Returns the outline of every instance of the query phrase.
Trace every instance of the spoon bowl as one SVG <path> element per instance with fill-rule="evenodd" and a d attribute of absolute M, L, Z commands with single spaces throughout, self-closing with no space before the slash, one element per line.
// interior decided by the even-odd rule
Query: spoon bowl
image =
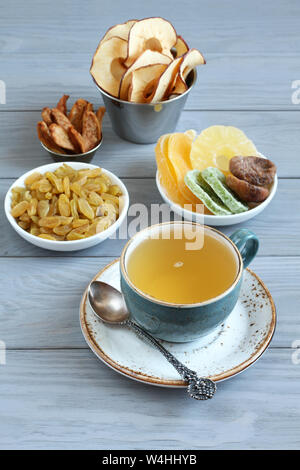
<path fill-rule="evenodd" d="M 89 285 L 88 292 L 88 297 L 90 305 L 97 317 L 106 323 L 115 324 L 121 324 L 126 322 L 129 318 L 129 314 L 122 294 L 117 289 L 106 283 L 98 281 L 94 281 Z"/>

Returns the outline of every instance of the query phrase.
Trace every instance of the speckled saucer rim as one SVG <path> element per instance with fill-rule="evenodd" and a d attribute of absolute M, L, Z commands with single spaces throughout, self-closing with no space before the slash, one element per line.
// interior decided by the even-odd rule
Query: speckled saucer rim
<path fill-rule="evenodd" d="M 80 324 L 83 335 L 88 345 L 95 355 L 107 365 L 119 373 L 125 376 L 138 381 L 152 385 L 175 388 L 186 387 L 186 383 L 182 380 L 165 380 L 158 377 L 150 376 L 141 372 L 137 372 L 129 368 L 122 366 L 110 358 L 99 346 L 95 341 L 89 329 L 85 319 L 86 313 L 85 307 L 87 298 L 88 285 L 82 297 L 80 305 Z M 245 370 L 259 359 L 268 347 L 273 337 L 276 327 L 276 308 L 272 297 L 268 289 L 258 275 L 248 268 L 245 269 L 259 282 L 267 295 L 272 309 L 272 319 L 270 323 L 269 330 L 257 349 L 247 360 L 232 368 L 219 374 L 208 377 L 215 382 L 220 382 L 229 379 Z M 108 269 L 114 264 L 120 261 L 119 257 L 107 265 L 96 274 L 91 281 L 92 282 L 97 279 Z"/>

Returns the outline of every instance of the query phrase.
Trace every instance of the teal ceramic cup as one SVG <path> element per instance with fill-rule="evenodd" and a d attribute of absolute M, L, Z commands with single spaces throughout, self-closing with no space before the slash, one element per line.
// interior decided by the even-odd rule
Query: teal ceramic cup
<path fill-rule="evenodd" d="M 229 238 L 213 228 L 192 222 L 182 221 L 174 221 L 151 226 L 139 232 L 131 238 L 124 248 L 120 258 L 121 288 L 128 309 L 134 321 L 157 338 L 173 342 L 187 342 L 195 340 L 211 333 L 227 319 L 237 303 L 242 283 L 243 271 L 253 259 L 257 252 L 259 244 L 257 236 L 252 232 L 246 229 L 240 229 L 233 233 Z M 147 238 L 156 236 L 164 229 L 188 229 L 201 231 L 202 235 L 207 232 L 227 245 L 232 251 L 233 256 L 235 256 L 238 268 L 236 277 L 232 285 L 224 292 L 216 297 L 200 303 L 186 304 L 177 304 L 158 300 L 143 292 L 132 283 L 127 272 L 128 261 L 132 253 L 141 242 Z"/>

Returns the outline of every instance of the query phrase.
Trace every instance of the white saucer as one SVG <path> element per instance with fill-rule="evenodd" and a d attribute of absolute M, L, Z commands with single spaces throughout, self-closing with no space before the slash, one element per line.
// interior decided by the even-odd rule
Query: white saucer
<path fill-rule="evenodd" d="M 176 343 L 162 342 L 178 359 L 202 376 L 209 377 L 215 381 L 225 380 L 239 373 L 248 367 L 259 358 L 269 345 L 275 329 L 276 319 L 276 313 L 274 303 L 270 293 L 258 276 L 247 268 L 244 273 L 243 283 L 239 300 L 235 308 L 225 323 L 216 331 L 203 339 L 188 343 Z M 119 326 L 111 326 L 103 323 L 95 317 L 87 301 L 87 291 L 85 291 L 80 307 L 80 320 L 82 332 L 89 346 L 99 359 L 118 372 L 132 379 L 154 385 L 172 387 L 181 387 L 185 386 L 178 373 L 154 347 L 145 342 L 133 332 L 125 327 Z M 120 289 L 119 259 L 117 259 L 98 273 L 93 280 L 102 280 Z"/>

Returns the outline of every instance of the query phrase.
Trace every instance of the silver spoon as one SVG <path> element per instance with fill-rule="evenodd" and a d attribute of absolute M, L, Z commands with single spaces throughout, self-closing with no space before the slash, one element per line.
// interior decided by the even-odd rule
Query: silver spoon
<path fill-rule="evenodd" d="M 191 397 L 200 400 L 205 400 L 213 397 L 216 390 L 216 385 L 212 380 L 198 377 L 195 371 L 191 370 L 180 362 L 153 337 L 130 319 L 130 314 L 126 306 L 123 295 L 116 289 L 108 284 L 98 281 L 94 281 L 89 285 L 88 292 L 88 297 L 91 308 L 97 317 L 105 323 L 123 325 L 129 327 L 139 335 L 146 339 L 160 351 L 188 384 L 187 391 Z"/>

